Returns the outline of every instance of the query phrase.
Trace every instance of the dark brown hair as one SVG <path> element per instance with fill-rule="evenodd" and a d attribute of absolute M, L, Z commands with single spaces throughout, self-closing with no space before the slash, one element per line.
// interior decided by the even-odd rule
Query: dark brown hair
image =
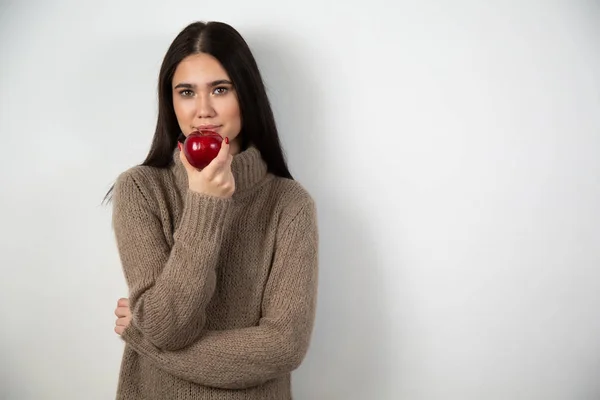
<path fill-rule="evenodd" d="M 141 165 L 162 168 L 166 168 L 171 165 L 174 151 L 181 133 L 174 111 L 172 93 L 172 81 L 176 68 L 182 60 L 193 54 L 206 53 L 216 58 L 221 64 L 229 76 L 237 93 L 241 113 L 242 125 L 240 134 L 242 151 L 252 144 L 259 150 L 270 172 L 277 176 L 293 179 L 288 169 L 278 133 L 273 113 L 259 69 L 248 45 L 241 35 L 231 26 L 222 22 L 194 22 L 185 27 L 176 37 L 166 52 L 160 69 L 158 87 L 158 114 L 156 127 L 150 150 Z M 111 188 L 105 200 L 111 192 Z"/>

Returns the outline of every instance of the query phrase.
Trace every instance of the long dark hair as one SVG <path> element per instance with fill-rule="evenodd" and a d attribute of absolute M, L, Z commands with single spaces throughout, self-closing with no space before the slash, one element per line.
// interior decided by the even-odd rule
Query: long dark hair
<path fill-rule="evenodd" d="M 206 23 L 198 21 L 190 24 L 177 35 L 165 55 L 160 69 L 158 87 L 158 114 L 156 127 L 150 150 L 141 165 L 167 169 L 173 161 L 173 153 L 181 134 L 174 110 L 172 94 L 172 81 L 175 70 L 183 59 L 193 54 L 206 53 L 216 58 L 228 74 L 236 91 L 240 108 L 242 124 L 240 135 L 242 151 L 252 144 L 258 149 L 267 165 L 268 171 L 278 176 L 293 179 L 286 162 L 272 110 L 260 72 L 254 57 L 245 40 L 233 27 L 225 23 L 215 21 Z M 108 199 L 113 188 L 111 188 L 104 199 Z"/>

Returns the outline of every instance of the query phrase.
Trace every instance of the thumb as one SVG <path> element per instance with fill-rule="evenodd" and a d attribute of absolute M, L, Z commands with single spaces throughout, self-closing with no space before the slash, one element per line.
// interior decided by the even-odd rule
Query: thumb
<path fill-rule="evenodd" d="M 181 161 L 188 173 L 194 171 L 195 169 L 189 162 L 183 150 L 183 147 L 181 143 L 178 143 L 179 153 L 180 153 L 179 156 Z"/>
<path fill-rule="evenodd" d="M 226 164 L 228 160 L 230 153 L 230 147 L 229 138 L 225 137 L 222 141 L 220 149 L 216 157 L 221 163 Z"/>
<path fill-rule="evenodd" d="M 228 137 L 227 136 L 223 142 L 222 147 L 220 153 L 223 153 L 222 156 L 224 159 L 224 165 L 226 169 L 231 170 L 232 160 L 233 162 L 233 156 L 231 152 L 230 142 Z"/>

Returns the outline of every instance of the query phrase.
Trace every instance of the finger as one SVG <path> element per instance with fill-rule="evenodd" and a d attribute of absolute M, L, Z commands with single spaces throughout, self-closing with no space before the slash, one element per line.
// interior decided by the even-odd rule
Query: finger
<path fill-rule="evenodd" d="M 121 317 L 123 318 L 118 318 L 115 323 L 117 327 L 118 326 L 127 326 L 130 322 L 130 318 L 126 317 Z"/>
<path fill-rule="evenodd" d="M 221 142 L 221 146 L 219 151 L 217 155 L 203 170 L 206 175 L 208 179 L 214 179 L 217 174 L 222 170 L 228 166 L 227 162 L 230 154 L 230 144 L 227 138 Z"/>
<path fill-rule="evenodd" d="M 123 315 L 124 306 L 120 305 L 121 304 L 121 300 L 119 300 L 117 304 L 118 304 L 114 311 L 114 314 L 117 316 L 121 316 L 122 313 Z"/>
<path fill-rule="evenodd" d="M 227 158 L 226 165 L 227 169 L 229 169 L 230 171 L 232 163 L 233 159 L 233 155 L 229 154 Z"/>
<path fill-rule="evenodd" d="M 216 159 L 217 159 L 222 162 L 226 162 L 228 158 L 230 151 L 230 147 L 229 140 L 227 137 L 222 141 L 221 146 L 219 152 L 217 155 Z"/>
<path fill-rule="evenodd" d="M 189 162 L 183 151 L 180 151 L 180 159 L 182 163 L 186 170 L 191 171 L 197 170 L 189 163 Z"/>
<path fill-rule="evenodd" d="M 115 326 L 114 330 L 117 334 L 122 335 L 122 332 L 123 334 L 125 328 L 121 326 Z"/>
<path fill-rule="evenodd" d="M 118 306 L 121 307 L 127 307 L 129 306 L 129 302 L 128 298 L 120 298 L 117 303 Z"/>
<path fill-rule="evenodd" d="M 130 309 L 127 307 L 118 307 L 115 311 L 115 315 L 118 317 L 125 317 L 131 315 Z"/>

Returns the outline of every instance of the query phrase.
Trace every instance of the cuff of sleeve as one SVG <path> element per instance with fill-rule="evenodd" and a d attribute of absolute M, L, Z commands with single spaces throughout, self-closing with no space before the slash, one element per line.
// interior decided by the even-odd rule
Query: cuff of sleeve
<path fill-rule="evenodd" d="M 152 347 L 148 347 L 148 343 L 145 343 L 144 338 L 140 330 L 131 323 L 128 327 L 127 326 L 121 336 L 122 340 L 129 345 L 137 352 L 141 354 L 150 354 L 152 351 Z"/>
<path fill-rule="evenodd" d="M 179 228 L 175 235 L 188 238 L 192 237 L 215 240 L 219 241 L 223 230 L 223 224 L 228 210 L 231 204 L 231 198 L 220 198 L 199 193 L 188 190 L 184 202 L 184 207 Z"/>

